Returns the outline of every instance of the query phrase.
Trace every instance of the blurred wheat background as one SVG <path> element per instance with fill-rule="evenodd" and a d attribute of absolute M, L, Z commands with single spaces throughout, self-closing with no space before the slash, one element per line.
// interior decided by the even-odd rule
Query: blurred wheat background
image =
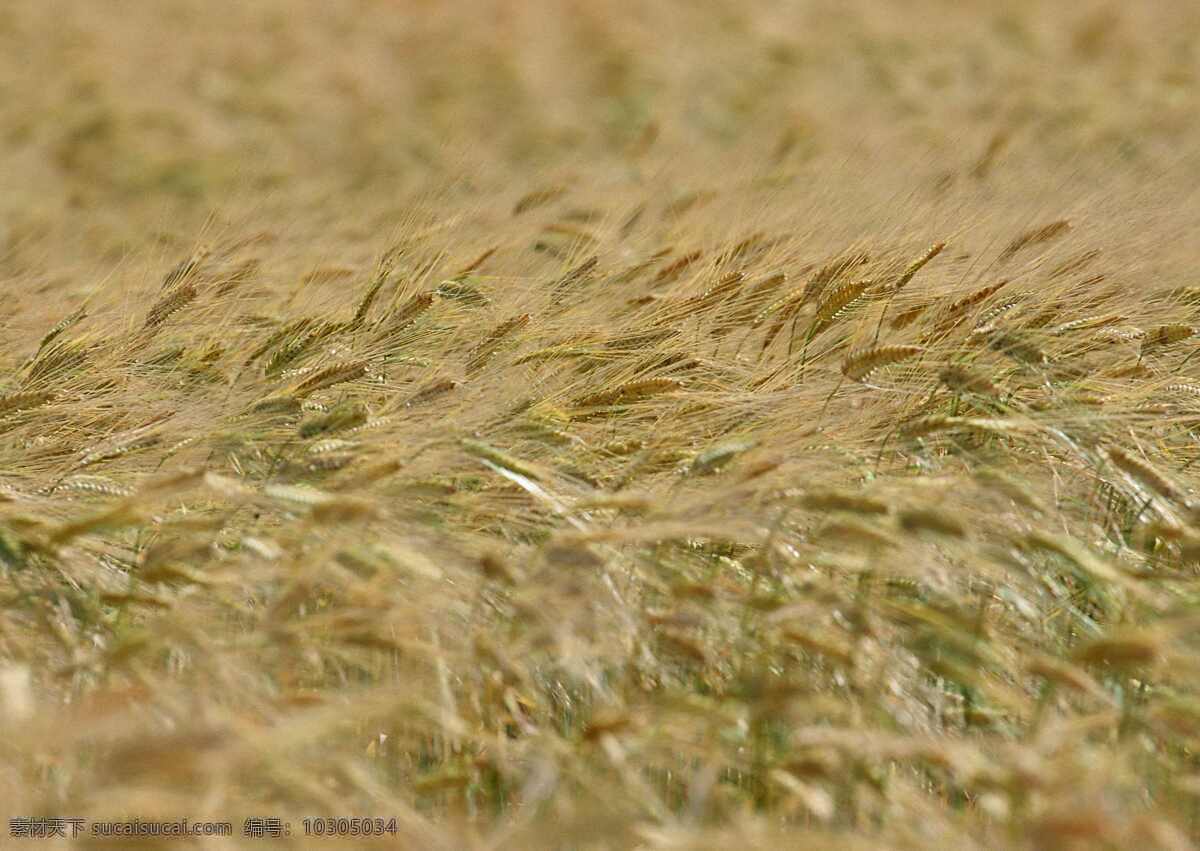
<path fill-rule="evenodd" d="M 320 0 L 8 0 L 0 10 L 0 816 L 232 821 L 235 835 L 194 846 L 456 849 L 959 848 L 1191 848 L 1200 830 L 1200 439 L 1200 6 L 1189 2 L 631 2 Z M 305 835 L 304 817 L 395 818 L 395 835 L 338 838 Z M 167 839 L 17 840 L 12 847 L 181 847 Z M 249 817 L 283 818 L 290 837 L 243 837 Z"/>

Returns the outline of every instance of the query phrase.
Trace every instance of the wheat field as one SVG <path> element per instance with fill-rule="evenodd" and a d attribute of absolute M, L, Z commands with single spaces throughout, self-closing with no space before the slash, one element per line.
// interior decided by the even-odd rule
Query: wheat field
<path fill-rule="evenodd" d="M 538 849 L 1189 849 L 1200 834 L 1200 6 L 1174 2 L 635 0 L 7 0 L 0 16 L 0 847 Z M 228 837 L 103 836 L 93 824 L 184 820 L 231 823 Z M 25 838 L 21 824 L 83 819 L 79 837 Z"/>

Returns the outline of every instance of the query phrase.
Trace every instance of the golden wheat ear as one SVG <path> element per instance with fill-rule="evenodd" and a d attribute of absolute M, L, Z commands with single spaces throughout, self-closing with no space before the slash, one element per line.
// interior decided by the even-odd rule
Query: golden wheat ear
<path fill-rule="evenodd" d="M 845 377 L 853 381 L 863 381 L 873 373 L 881 368 L 917 357 L 927 351 L 924 347 L 913 345 L 890 345 L 886 346 L 873 346 L 853 352 L 842 361 L 841 371 Z"/>

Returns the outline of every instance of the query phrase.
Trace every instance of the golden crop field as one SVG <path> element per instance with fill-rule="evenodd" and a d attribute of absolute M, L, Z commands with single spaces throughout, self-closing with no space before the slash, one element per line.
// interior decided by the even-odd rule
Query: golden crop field
<path fill-rule="evenodd" d="M 1200 6 L 1190 1 L 872 0 L 8 0 L 0 5 L 0 848 L 391 848 L 456 851 L 642 849 L 1190 849 L 1200 830 Z M 228 823 L 230 836 L 150 836 L 154 822 Z"/>

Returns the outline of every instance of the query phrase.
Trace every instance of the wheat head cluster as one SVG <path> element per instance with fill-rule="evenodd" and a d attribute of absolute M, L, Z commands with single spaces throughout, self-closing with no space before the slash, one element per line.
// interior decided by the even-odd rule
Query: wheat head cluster
<path fill-rule="evenodd" d="M 2 847 L 229 847 L 472 849 L 1191 849 L 1200 832 L 1200 9 L 1190 2 L 838 2 L 410 0 L 13 0 L 0 6 L 0 825 Z M 225 839 L 13 839 L 10 818 L 230 820 Z M 385 835 L 306 835 L 304 818 L 391 819 Z M 290 835 L 243 836 L 249 817 L 283 819 Z"/>

